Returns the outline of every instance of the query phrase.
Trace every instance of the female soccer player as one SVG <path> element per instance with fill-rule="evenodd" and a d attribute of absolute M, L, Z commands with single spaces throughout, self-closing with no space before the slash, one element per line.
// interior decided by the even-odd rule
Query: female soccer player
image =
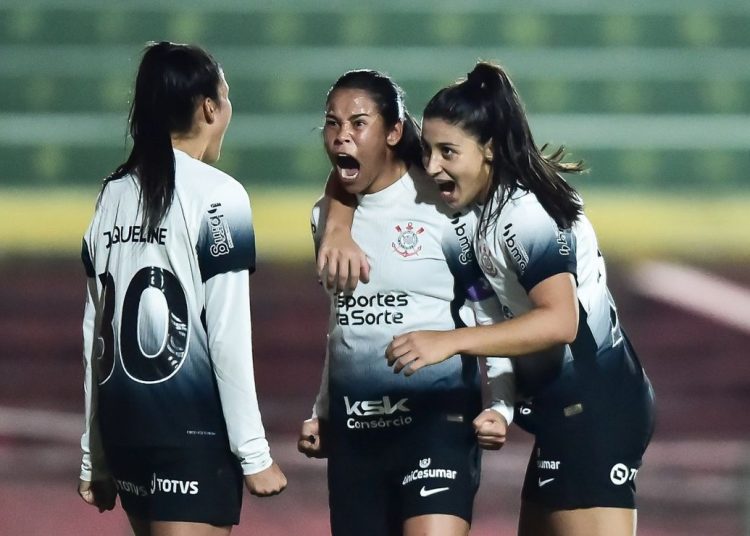
<path fill-rule="evenodd" d="M 386 357 L 395 370 L 410 375 L 428 365 L 441 363 L 457 353 L 517 356 L 513 360 L 519 394 L 523 400 L 516 414 L 518 424 L 534 434 L 536 441 L 525 477 L 519 526 L 520 536 L 553 535 L 631 535 L 636 531 L 635 478 L 654 427 L 653 390 L 634 351 L 619 324 L 616 308 L 607 288 L 605 268 L 592 226 L 583 213 L 579 195 L 559 174 L 582 171 L 581 164 L 562 163 L 563 150 L 544 156 L 533 140 L 519 96 L 504 70 L 494 65 L 480 62 L 466 79 L 436 93 L 425 109 L 423 127 L 424 162 L 426 170 L 439 186 L 444 203 L 457 210 L 472 206 L 479 220 L 473 248 L 502 305 L 502 314 L 489 325 L 446 331 L 418 331 L 399 334 L 389 346 Z M 368 259 L 350 248 L 340 233 L 342 219 L 335 220 L 337 233 L 318 262 L 328 284 L 355 282 Z M 496 420 L 486 425 L 484 432 L 490 439 L 495 433 Z"/>
<path fill-rule="evenodd" d="M 271 458 L 257 403 L 253 373 L 248 274 L 254 270 L 254 237 L 248 196 L 239 182 L 207 164 L 217 161 L 232 111 L 223 70 L 207 52 L 194 46 L 163 42 L 148 45 L 139 67 L 129 120 L 133 146 L 129 158 L 104 182 L 92 221 L 83 239 L 82 258 L 88 278 L 88 290 L 83 327 L 84 337 L 86 428 L 82 440 L 83 456 L 78 494 L 100 510 L 113 508 L 115 488 L 136 535 L 226 535 L 239 520 L 243 481 L 253 495 L 275 495 L 285 488 L 287 479 Z"/>
<path fill-rule="evenodd" d="M 526 399 L 516 422 L 536 435 L 524 485 L 519 531 L 522 536 L 543 534 L 568 535 L 632 535 L 636 528 L 635 478 L 653 430 L 653 390 L 619 322 L 616 309 L 607 287 L 605 267 L 591 224 L 583 213 L 581 199 L 560 173 L 581 171 L 582 165 L 562 163 L 563 149 L 545 157 L 534 143 L 520 99 L 507 74 L 498 66 L 480 61 L 466 79 L 439 91 L 426 106 L 423 123 L 424 161 L 427 172 L 439 186 L 442 200 L 455 210 L 474 206 L 479 222 L 474 244 L 481 265 L 502 305 L 503 316 L 490 325 L 446 331 L 416 331 L 399 335 L 388 348 L 388 360 L 395 370 L 410 375 L 428 365 L 440 363 L 457 353 L 515 356 L 517 386 Z M 563 349 L 558 359 L 540 360 L 526 355 L 551 348 Z"/>
<path fill-rule="evenodd" d="M 325 149 L 334 168 L 332 175 L 339 186 L 359 198 L 351 232 L 373 260 L 373 277 L 350 294 L 331 293 L 331 313 L 324 375 L 313 418 L 303 424 L 297 448 L 309 456 L 328 457 L 329 501 L 333 536 L 379 536 L 406 535 L 455 536 L 468 534 L 479 477 L 479 449 L 471 422 L 481 409 L 477 359 L 458 355 L 414 379 L 394 374 L 384 359 L 386 347 L 396 334 L 415 329 L 450 329 L 464 324 L 459 316 L 467 299 L 488 306 L 496 302 L 474 259 L 467 235 L 472 233 L 473 214 L 447 209 L 435 184 L 422 174 L 419 129 L 406 112 L 400 88 L 382 73 L 364 70 L 344 73 L 327 93 L 324 137 Z M 494 403 L 503 427 L 510 421 L 513 395 L 501 396 L 497 390 Z M 510 366 L 506 359 L 495 362 L 495 388 L 512 385 Z M 319 202 L 312 215 L 316 243 L 320 242 L 328 204 Z"/>

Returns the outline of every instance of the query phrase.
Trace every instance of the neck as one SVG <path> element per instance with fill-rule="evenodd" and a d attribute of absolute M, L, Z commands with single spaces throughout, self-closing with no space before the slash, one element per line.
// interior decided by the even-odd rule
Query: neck
<path fill-rule="evenodd" d="M 363 192 L 365 194 L 370 194 L 378 192 L 390 186 L 400 179 L 408 170 L 407 164 L 401 160 L 396 158 L 389 158 L 382 170 L 373 181 L 368 189 Z"/>
<path fill-rule="evenodd" d="M 203 161 L 207 145 L 204 141 L 197 137 L 172 136 L 171 140 L 173 148 L 180 150 L 195 159 Z"/>

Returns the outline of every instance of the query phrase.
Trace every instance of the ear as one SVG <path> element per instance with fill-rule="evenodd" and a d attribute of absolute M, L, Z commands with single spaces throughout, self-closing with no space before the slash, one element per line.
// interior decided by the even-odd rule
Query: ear
<path fill-rule="evenodd" d="M 387 145 L 391 147 L 395 147 L 400 141 L 402 137 L 403 133 L 403 121 L 398 121 L 392 128 L 388 134 L 386 138 Z"/>
<path fill-rule="evenodd" d="M 483 155 L 485 162 L 491 164 L 494 159 L 494 153 L 492 144 L 494 140 L 490 139 L 483 147 Z"/>
<path fill-rule="evenodd" d="M 207 124 L 212 124 L 215 120 L 215 114 L 217 106 L 215 102 L 209 97 L 203 99 L 201 106 L 201 111 L 204 119 Z"/>

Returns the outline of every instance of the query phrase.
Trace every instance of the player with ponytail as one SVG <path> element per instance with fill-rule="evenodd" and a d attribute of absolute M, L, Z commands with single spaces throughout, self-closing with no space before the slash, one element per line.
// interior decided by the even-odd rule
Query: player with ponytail
<path fill-rule="evenodd" d="M 387 349 L 387 360 L 394 370 L 416 378 L 433 365 L 451 361 L 456 354 L 511 356 L 518 400 L 515 422 L 536 436 L 523 488 L 519 535 L 555 534 L 565 536 L 592 534 L 631 536 L 636 530 L 635 479 L 654 429 L 654 400 L 651 385 L 619 321 L 616 307 L 607 287 L 606 270 L 592 225 L 584 214 L 582 199 L 562 175 L 584 171 L 582 162 L 565 163 L 563 147 L 547 155 L 533 140 L 522 102 L 504 68 L 480 61 L 467 77 L 438 91 L 424 109 L 422 132 L 425 170 L 440 189 L 442 201 L 454 210 L 473 209 L 479 221 L 473 240 L 474 253 L 500 304 L 500 312 L 480 326 L 444 331 L 406 331 L 396 336 Z M 337 212 L 330 238 L 317 263 L 326 280 L 342 285 L 370 275 L 368 262 L 350 242 L 345 217 Z M 505 440 L 507 423 L 504 416 L 489 408 L 473 421 L 481 447 L 498 449 Z"/>
<path fill-rule="evenodd" d="M 411 375 L 462 352 L 481 356 L 504 355 L 512 358 L 519 397 L 516 423 L 536 436 L 524 483 L 519 528 L 519 535 L 555 534 L 565 536 L 596 534 L 631 536 L 636 530 L 635 479 L 654 427 L 653 390 L 635 352 L 619 322 L 617 310 L 607 287 L 606 271 L 593 228 L 583 212 L 582 199 L 561 175 L 582 172 L 582 163 L 564 163 L 562 147 L 548 156 L 535 143 L 519 96 L 506 72 L 499 66 L 480 61 L 466 78 L 439 91 L 426 105 L 423 121 L 424 164 L 427 172 L 439 186 L 443 201 L 456 210 L 472 206 L 480 218 L 473 246 L 481 266 L 501 304 L 503 313 L 486 325 L 447 331 L 406 332 L 393 340 L 386 357 L 395 370 Z"/>
<path fill-rule="evenodd" d="M 89 283 L 83 324 L 86 416 L 79 493 L 84 500 L 102 510 L 113 508 L 115 490 L 137 536 L 156 534 L 227 535 L 239 521 L 243 483 L 254 496 L 276 495 L 286 487 L 286 477 L 272 460 L 258 408 L 253 372 L 248 275 L 254 270 L 255 250 L 249 195 L 238 181 L 210 165 L 219 158 L 224 135 L 232 115 L 228 84 L 218 63 L 198 46 L 160 42 L 147 46 L 138 70 L 129 121 L 133 145 L 129 157 L 104 181 L 93 218 L 83 240 L 82 259 Z"/>
<path fill-rule="evenodd" d="M 473 256 L 466 236 L 477 222 L 470 211 L 451 211 L 441 202 L 438 187 L 424 174 L 419 130 L 405 109 L 402 91 L 388 76 L 370 69 L 346 72 L 333 85 L 327 95 L 323 133 L 325 150 L 333 168 L 329 181 L 329 191 L 351 197 L 351 204 L 357 204 L 351 232 L 373 261 L 373 276 L 350 294 L 330 293 L 331 307 L 324 372 L 313 415 L 301 427 L 298 450 L 311 457 L 328 457 L 328 485 L 332 535 L 337 536 L 361 535 L 374 536 L 466 536 L 469 532 L 479 475 L 480 449 L 471 423 L 482 407 L 477 360 L 472 356 L 458 356 L 415 379 L 394 374 L 383 358 L 388 343 L 405 329 L 450 329 L 473 321 L 470 308 L 491 307 L 496 302 Z M 512 408 L 512 371 L 508 360 L 491 360 L 494 413 L 509 421 Z M 313 210 L 313 225 L 316 247 L 329 230 L 326 215 L 334 202 L 323 198 Z"/>

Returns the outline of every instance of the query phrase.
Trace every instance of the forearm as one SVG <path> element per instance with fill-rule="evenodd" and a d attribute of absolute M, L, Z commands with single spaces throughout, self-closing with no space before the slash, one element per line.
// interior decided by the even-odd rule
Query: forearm
<path fill-rule="evenodd" d="M 326 181 L 325 194 L 329 201 L 329 205 L 325 225 L 324 237 L 338 230 L 345 230 L 350 233 L 354 213 L 357 202 L 356 196 L 348 193 L 340 186 L 339 182 L 335 178 L 333 170 Z"/>
<path fill-rule="evenodd" d="M 82 454 L 80 473 L 80 479 L 86 481 L 100 479 L 108 475 L 97 419 L 97 402 L 98 380 L 93 364 L 96 335 L 96 284 L 94 278 L 89 278 L 87 285 L 87 295 L 82 328 L 83 334 L 84 394 L 84 408 L 85 414 L 84 429 L 80 443 Z"/>
<path fill-rule="evenodd" d="M 328 352 L 326 352 L 320 386 L 313 409 L 312 417 L 315 418 L 327 419 L 329 412 L 329 394 L 328 389 L 329 363 Z"/>
<path fill-rule="evenodd" d="M 352 235 L 352 226 L 357 200 L 355 196 L 343 190 L 332 172 L 329 177 L 326 187 L 326 194 L 315 206 L 313 220 L 313 226 L 316 242 L 316 253 L 318 274 L 326 288 L 334 291 L 349 290 L 356 288 L 360 280 L 366 284 L 369 280 L 369 263 L 365 254 L 354 241 Z M 314 215 L 317 209 L 318 215 Z"/>
<path fill-rule="evenodd" d="M 487 368 L 487 381 L 490 398 L 489 403 L 487 407 L 496 411 L 502 415 L 506 420 L 506 424 L 510 424 L 513 420 L 516 395 L 515 376 L 511 360 L 507 358 L 492 357 L 488 357 L 486 362 Z"/>
<path fill-rule="evenodd" d="M 206 320 L 209 337 L 209 345 L 231 449 L 240 460 L 244 474 L 254 474 L 270 466 L 272 462 L 258 405 L 254 379 L 249 300 L 249 276 L 247 270 L 218 275 L 206 282 Z"/>
<path fill-rule="evenodd" d="M 495 324 L 457 329 L 453 333 L 452 342 L 454 353 L 462 353 L 484 357 L 501 356 L 517 357 L 545 350 L 564 344 L 568 344 L 574 340 L 575 334 L 571 337 L 571 331 L 566 322 L 561 320 L 558 314 L 552 310 L 537 308 L 518 317 Z"/>

